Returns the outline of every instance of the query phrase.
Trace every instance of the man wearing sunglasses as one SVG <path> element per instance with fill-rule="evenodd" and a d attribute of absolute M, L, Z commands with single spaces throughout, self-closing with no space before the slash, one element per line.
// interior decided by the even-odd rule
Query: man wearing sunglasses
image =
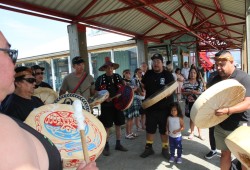
<path fill-rule="evenodd" d="M 32 110 L 41 106 L 44 105 L 42 101 L 37 97 L 33 96 L 36 82 L 36 79 L 34 78 L 32 70 L 30 68 L 21 66 L 22 67 L 17 67 L 15 70 L 16 74 L 15 75 L 15 80 L 14 85 L 15 83 L 15 89 L 14 93 L 9 96 L 8 99 L 3 102 L 4 107 L 3 112 L 8 114 L 8 115 L 16 118 L 22 121 L 24 121 Z"/>
<path fill-rule="evenodd" d="M 43 79 L 44 69 L 46 68 L 42 67 L 38 66 L 40 65 L 33 65 L 31 68 L 33 72 L 33 74 L 36 80 L 36 83 L 35 88 L 42 87 L 51 88 L 52 90 L 52 88 L 48 83 L 44 82 L 43 83 Z"/>
<path fill-rule="evenodd" d="M 4 115 L 0 112 L 0 126 L 1 124 L 0 133 L 1 139 L 0 151 L 5 154 L 0 154 L 0 160 L 1 164 L 0 169 L 4 169 L 32 170 L 39 169 L 58 170 L 62 170 L 62 163 L 60 154 L 58 150 L 53 143 L 44 136 L 34 129 L 29 126 L 18 120 Z M 15 73 L 14 69 L 17 56 L 17 50 L 10 50 L 10 46 L 0 30 L 0 33 L 0 96 L 0 106 L 7 95 L 12 93 L 15 89 L 14 82 L 14 77 Z M 76 170 L 98 170 L 95 162 L 91 162 L 87 164 L 83 161 Z M 23 80 L 29 82 L 33 82 L 32 77 L 28 75 L 24 75 Z"/>

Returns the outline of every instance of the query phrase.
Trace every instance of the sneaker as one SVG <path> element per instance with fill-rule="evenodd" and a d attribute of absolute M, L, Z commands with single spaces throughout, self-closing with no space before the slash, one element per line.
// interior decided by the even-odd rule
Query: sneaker
<path fill-rule="evenodd" d="M 216 155 L 217 153 L 217 151 L 210 151 L 209 153 L 205 155 L 206 160 L 207 159 L 210 159 Z"/>
<path fill-rule="evenodd" d="M 175 161 L 175 157 L 173 156 L 171 156 L 169 160 L 170 163 L 173 163 Z"/>
<path fill-rule="evenodd" d="M 147 147 L 146 146 L 144 151 L 140 156 L 140 157 L 145 158 L 149 156 L 154 154 L 154 151 L 152 147 L 151 148 Z"/>
<path fill-rule="evenodd" d="M 128 151 L 128 149 L 127 149 L 120 144 L 118 145 L 116 145 L 115 150 L 123 151 L 124 152 Z"/>
<path fill-rule="evenodd" d="M 130 134 L 134 137 L 138 137 L 139 135 L 135 133 Z"/>
<path fill-rule="evenodd" d="M 168 148 L 162 148 L 162 152 L 161 152 L 164 158 L 169 159 L 170 155 L 169 154 Z"/>
<path fill-rule="evenodd" d="M 136 138 L 131 134 L 128 135 L 127 136 L 126 134 L 125 139 L 131 139 L 131 140 Z"/>
<path fill-rule="evenodd" d="M 103 155 L 105 156 L 109 156 L 110 154 L 109 146 L 107 145 L 106 145 L 103 151 Z"/>
<path fill-rule="evenodd" d="M 176 163 L 179 164 L 183 163 L 182 162 L 182 158 L 177 158 L 177 159 Z"/>

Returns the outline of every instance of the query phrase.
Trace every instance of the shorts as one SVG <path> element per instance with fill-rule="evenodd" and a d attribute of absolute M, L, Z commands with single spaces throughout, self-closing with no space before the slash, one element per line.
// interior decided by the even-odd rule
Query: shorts
<path fill-rule="evenodd" d="M 169 111 L 163 110 L 165 111 L 160 110 L 160 111 L 147 112 L 146 115 L 146 129 L 147 133 L 154 134 L 156 133 L 157 126 L 159 128 L 159 132 L 161 135 L 165 135 L 166 129 L 166 124 L 167 118 L 169 114 Z"/>
<path fill-rule="evenodd" d="M 216 125 L 218 126 L 215 126 L 214 133 L 216 145 L 216 148 L 223 151 L 228 150 L 229 150 L 227 146 L 226 147 L 225 138 L 231 133 L 233 132 L 231 131 L 229 131 L 222 129 L 220 125 Z"/>
<path fill-rule="evenodd" d="M 114 104 L 110 104 L 106 105 L 101 104 L 101 114 L 98 118 L 102 123 L 105 128 L 109 128 L 113 126 L 114 123 L 116 126 L 120 126 L 125 124 L 125 117 L 122 111 L 118 111 L 114 106 Z"/>
<path fill-rule="evenodd" d="M 140 114 L 140 115 L 144 115 L 146 112 L 146 110 L 141 107 L 139 110 Z"/>

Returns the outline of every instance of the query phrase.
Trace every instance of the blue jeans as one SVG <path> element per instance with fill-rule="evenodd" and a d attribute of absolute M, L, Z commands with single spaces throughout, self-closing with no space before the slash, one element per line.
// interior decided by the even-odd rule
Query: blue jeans
<path fill-rule="evenodd" d="M 178 158 L 180 158 L 182 154 L 182 136 L 175 138 L 169 136 L 169 140 L 170 152 L 171 157 L 174 157 L 175 155 L 175 149 L 177 149 L 177 154 Z"/>

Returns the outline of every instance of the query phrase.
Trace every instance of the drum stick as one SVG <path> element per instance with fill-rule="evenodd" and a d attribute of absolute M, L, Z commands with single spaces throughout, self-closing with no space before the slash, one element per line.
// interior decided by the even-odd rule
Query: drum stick
<path fill-rule="evenodd" d="M 112 99 L 117 98 L 121 96 L 120 92 L 119 94 L 116 95 L 109 99 L 112 100 L 114 100 Z"/>
<path fill-rule="evenodd" d="M 74 115 L 77 121 L 79 131 L 80 131 L 82 146 L 84 158 L 87 164 L 88 163 L 90 162 L 88 151 L 86 140 L 85 133 L 85 126 L 84 119 L 85 119 L 83 114 L 82 111 L 82 105 L 80 100 L 76 100 L 73 102 L 74 112 L 75 110 Z"/>

